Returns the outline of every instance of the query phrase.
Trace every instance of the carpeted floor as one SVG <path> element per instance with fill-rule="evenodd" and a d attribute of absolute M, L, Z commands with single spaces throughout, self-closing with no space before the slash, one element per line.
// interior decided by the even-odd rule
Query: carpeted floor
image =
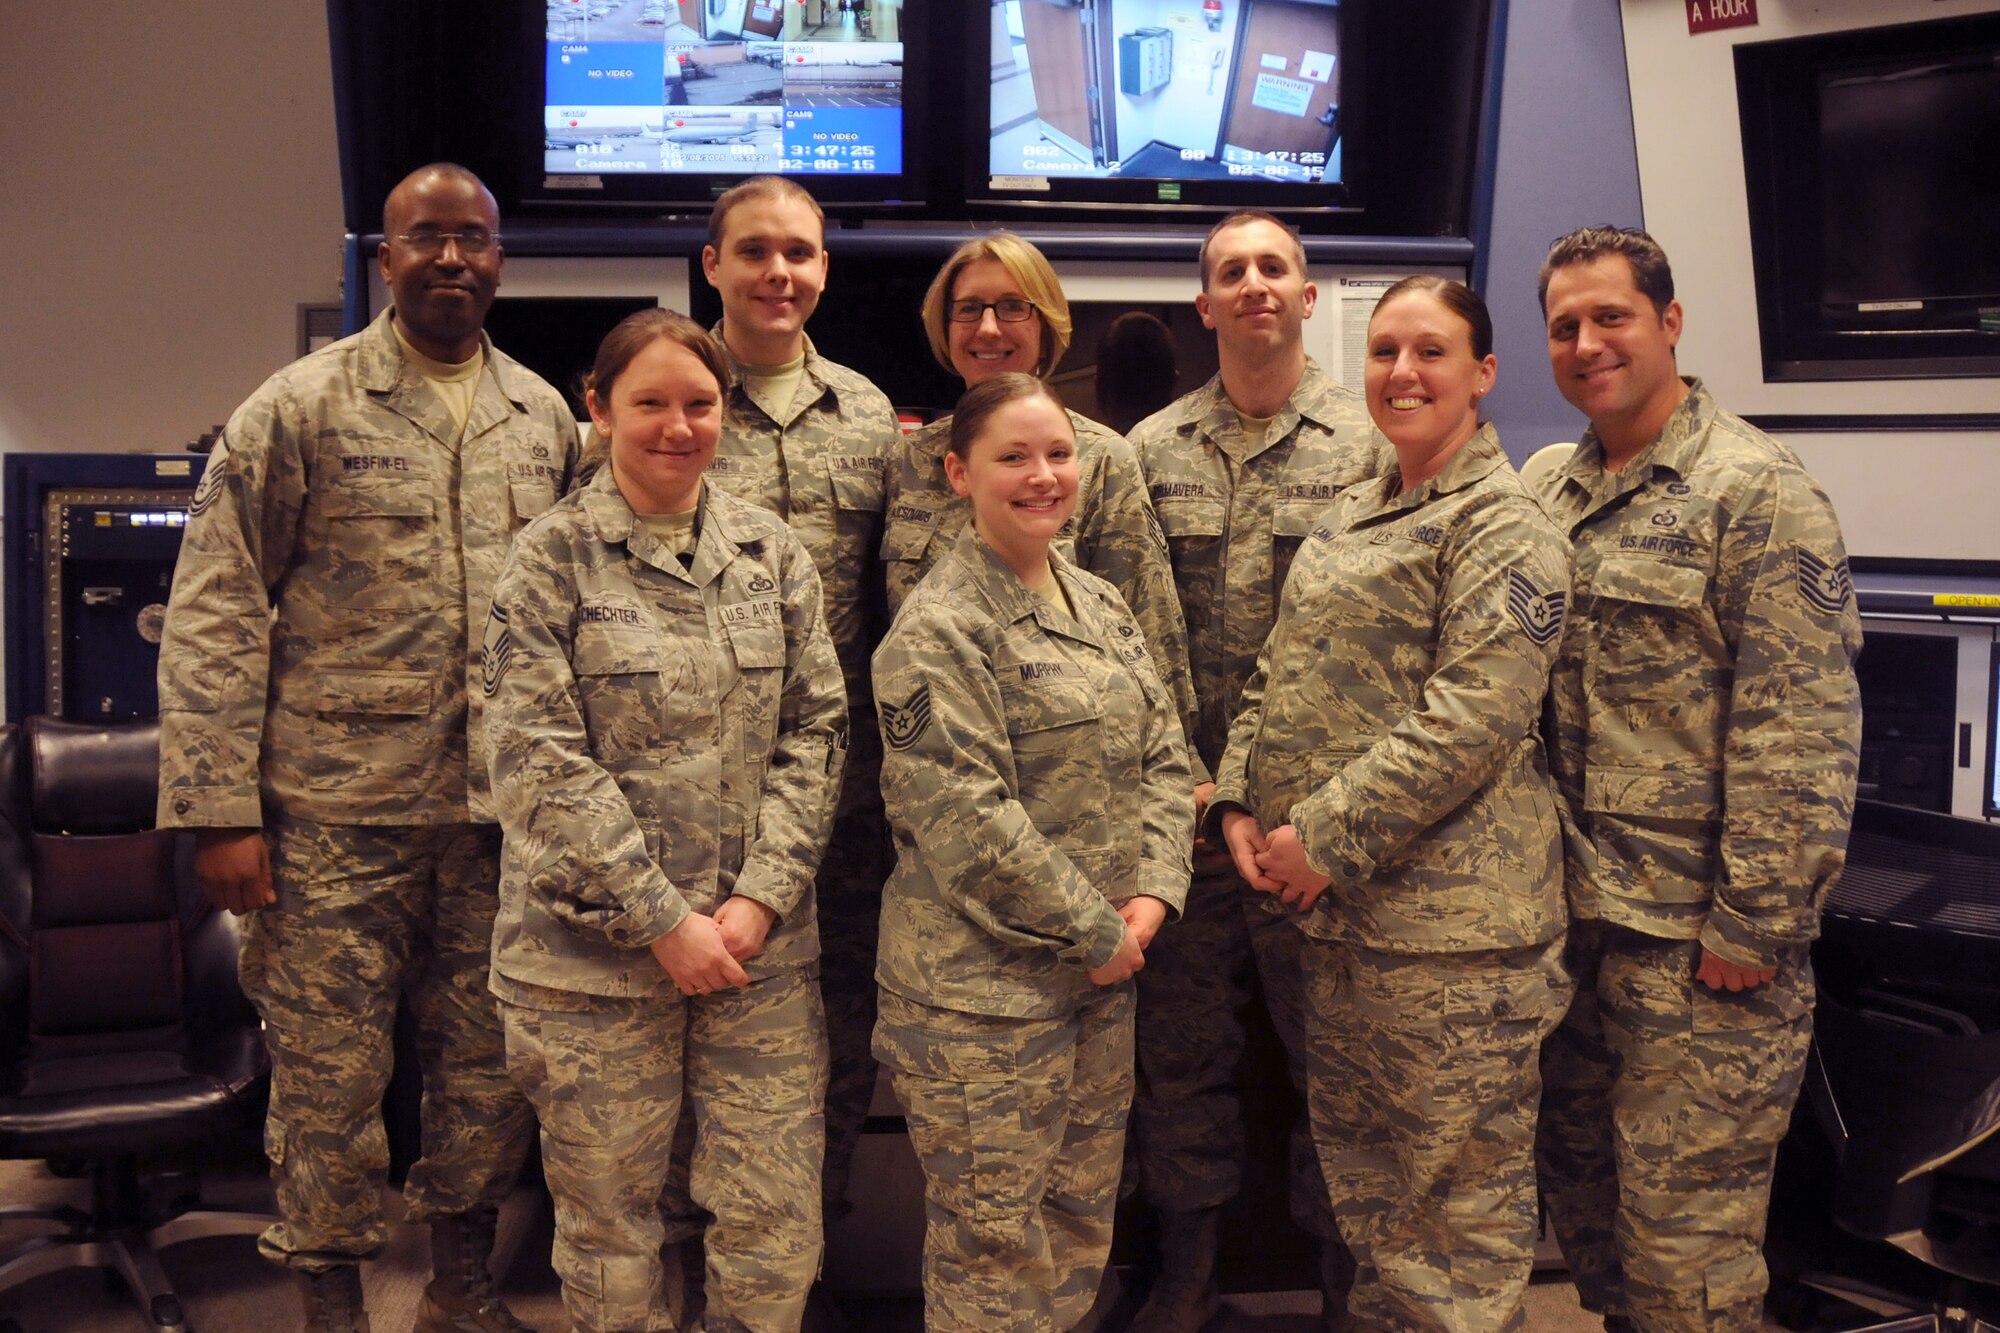
<path fill-rule="evenodd" d="M 190 1328 L 199 1333 L 282 1333 L 299 1325 L 297 1299 L 288 1276 L 259 1259 L 249 1238 L 228 1237 L 194 1241 L 164 1252 L 163 1264 L 185 1302 Z M 94 1270 L 71 1270 L 37 1278 L 0 1296 L 0 1318 L 13 1318 L 25 1333 L 145 1333 L 149 1325 L 122 1285 Z M 496 1254 L 509 1304 L 524 1321 L 546 1333 L 567 1330 L 558 1286 L 548 1262 L 552 1222 L 546 1198 L 538 1188 L 523 1187 L 503 1210 Z M 428 1269 L 426 1232 L 401 1221 L 400 1201 L 391 1196 L 388 1205 L 396 1222 L 386 1253 L 363 1269 L 370 1318 L 376 1333 L 402 1333 L 410 1328 Z M 1273 1293 L 1232 1298 L 1214 1333 L 1313 1333 L 1319 1298 L 1312 1293 Z M 87 1201 L 84 1182 L 56 1177 L 40 1162 L 0 1162 L 0 1201 L 24 1205 Z M 217 1206 L 254 1212 L 271 1208 L 271 1194 L 257 1163 L 239 1161 L 206 1170 L 205 1199 Z M 1538 1280 L 1527 1296 L 1528 1327 L 1536 1333 L 1568 1333 L 1601 1327 L 1581 1311 L 1567 1281 Z M 907 1299 L 849 1302 L 845 1307 L 853 1333 L 920 1333 L 921 1302 Z M 0 1246 L 10 1245 L 28 1232 L 12 1224 L 0 1228 Z"/>

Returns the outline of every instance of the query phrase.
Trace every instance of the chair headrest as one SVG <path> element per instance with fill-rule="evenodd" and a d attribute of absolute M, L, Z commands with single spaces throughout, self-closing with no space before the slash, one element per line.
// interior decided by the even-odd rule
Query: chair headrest
<path fill-rule="evenodd" d="M 47 833 L 104 834 L 150 829 L 154 824 L 159 762 L 159 725 L 154 719 L 114 724 L 78 723 L 37 715 L 26 722 L 31 780 L 31 810 L 36 830 Z"/>

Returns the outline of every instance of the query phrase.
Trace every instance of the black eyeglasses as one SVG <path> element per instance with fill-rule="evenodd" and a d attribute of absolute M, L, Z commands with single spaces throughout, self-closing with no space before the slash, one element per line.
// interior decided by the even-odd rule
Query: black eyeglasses
<path fill-rule="evenodd" d="M 952 301 L 947 307 L 947 316 L 950 322 L 975 323 L 981 320 L 988 309 L 992 310 L 998 321 L 1005 323 L 1026 322 L 1038 312 L 1033 302 L 1023 298 L 1009 297 L 991 303 L 971 298 Z"/>
<path fill-rule="evenodd" d="M 455 242 L 462 256 L 475 257 L 484 255 L 498 244 L 500 235 L 481 229 L 447 232 L 430 229 L 419 229 L 397 235 L 393 239 L 419 256 L 434 257 L 442 254 L 447 244 Z"/>

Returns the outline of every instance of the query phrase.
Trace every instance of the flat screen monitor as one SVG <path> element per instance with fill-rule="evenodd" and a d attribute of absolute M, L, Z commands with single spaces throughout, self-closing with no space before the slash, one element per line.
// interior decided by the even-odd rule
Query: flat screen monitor
<path fill-rule="evenodd" d="M 783 173 L 812 178 L 814 193 L 827 202 L 899 200 L 915 191 L 904 183 L 914 175 L 905 93 L 907 41 L 906 0 L 546 0 L 539 188 L 528 191 L 537 200 L 580 202 L 705 202 L 733 182 L 756 174 Z"/>
<path fill-rule="evenodd" d="M 1772 380 L 1987 377 L 2000 373 L 2000 255 L 1993 224 L 2000 202 L 2000 12 L 1738 45 L 1734 52 L 1765 379 Z"/>
<path fill-rule="evenodd" d="M 1323 209 L 1355 204 L 1350 141 L 1359 62 L 1353 58 L 1355 7 L 1330 0 L 994 0 L 967 7 L 987 21 L 968 23 L 968 47 L 985 53 L 985 86 L 975 88 L 969 120 L 977 126 L 978 175 L 969 181 L 968 195 L 995 201 Z"/>

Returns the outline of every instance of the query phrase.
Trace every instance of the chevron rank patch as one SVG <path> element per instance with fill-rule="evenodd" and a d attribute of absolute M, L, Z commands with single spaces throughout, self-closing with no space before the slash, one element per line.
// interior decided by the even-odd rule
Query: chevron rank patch
<path fill-rule="evenodd" d="M 188 511 L 191 516 L 198 516 L 210 507 L 222 488 L 228 449 L 227 435 L 221 435 L 207 457 L 202 475 L 191 498 Z"/>
<path fill-rule="evenodd" d="M 1853 592 L 1853 580 L 1845 558 L 1830 562 L 1820 559 L 1802 545 L 1795 545 L 1798 584 L 1801 594 L 1809 605 L 1822 612 L 1835 615 L 1842 610 Z"/>
<path fill-rule="evenodd" d="M 899 752 L 908 750 L 917 742 L 928 728 L 932 718 L 930 685 L 926 682 L 918 687 L 901 705 L 882 699 L 880 707 L 882 731 L 885 744 L 891 749 Z"/>
<path fill-rule="evenodd" d="M 1509 569 L 1508 609 L 1530 639 L 1538 645 L 1546 645 L 1561 632 L 1567 596 L 1566 592 L 1543 592 L 1525 575 L 1516 569 Z"/>
<path fill-rule="evenodd" d="M 483 694 L 493 696 L 511 664 L 513 650 L 507 614 L 503 608 L 496 606 L 491 609 L 481 654 Z"/>

